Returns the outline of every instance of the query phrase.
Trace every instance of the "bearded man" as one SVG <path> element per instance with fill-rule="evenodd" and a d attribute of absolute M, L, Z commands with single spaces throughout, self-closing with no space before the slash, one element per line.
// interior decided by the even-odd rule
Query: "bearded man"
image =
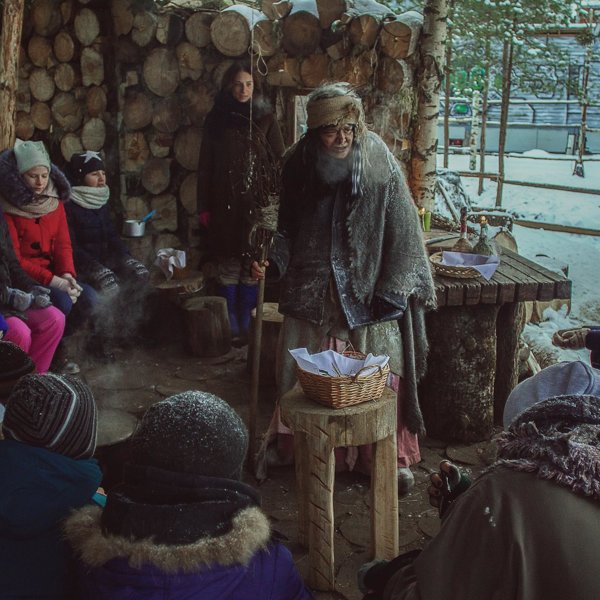
<path fill-rule="evenodd" d="M 356 351 L 390 356 L 392 386 L 398 393 L 398 493 L 405 493 L 415 482 L 409 466 L 420 460 L 417 436 L 425 431 L 416 393 L 417 382 L 425 371 L 427 346 L 424 318 L 425 310 L 435 308 L 435 293 L 417 212 L 400 167 L 380 137 L 367 129 L 361 100 L 347 83 L 323 85 L 311 93 L 307 105 L 307 132 L 289 152 L 283 168 L 279 228 L 270 262 L 283 276 L 279 309 L 284 316 L 278 353 L 278 398 L 295 384 L 294 361 L 287 349 L 306 347 L 311 353 L 330 348 L 341 351 L 350 343 Z M 277 446 L 262 444 L 267 464 L 287 464 L 294 458 L 291 432 L 281 423 L 277 408 L 266 441 L 277 439 Z M 370 473 L 371 446 L 336 450 L 338 465 L 343 461 L 349 469 Z M 265 269 L 254 262 L 253 276 L 263 278 Z"/>

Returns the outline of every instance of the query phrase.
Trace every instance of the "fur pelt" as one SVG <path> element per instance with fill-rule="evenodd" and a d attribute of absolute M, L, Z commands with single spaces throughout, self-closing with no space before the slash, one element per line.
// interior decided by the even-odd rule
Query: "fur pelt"
<path fill-rule="evenodd" d="M 85 565 L 96 568 L 115 558 L 126 558 L 132 568 L 139 568 L 144 564 L 152 564 L 164 572 L 170 574 L 178 572 L 191 573 L 201 568 L 216 564 L 227 566 L 235 564 L 247 565 L 255 553 L 266 547 L 270 540 L 270 526 L 266 515 L 257 507 L 244 508 L 234 517 L 232 530 L 222 536 L 202 538 L 191 544 L 156 544 L 149 538 L 142 540 L 131 540 L 121 536 L 106 534 L 102 532 L 100 521 L 102 510 L 96 506 L 88 506 L 74 512 L 65 522 L 64 529 L 67 540 Z"/>
<path fill-rule="evenodd" d="M 0 194 L 11 204 L 19 208 L 32 202 L 36 199 L 33 191 L 28 188 L 22 176 L 18 170 L 15 156 L 13 150 L 6 150 L 0 154 Z M 50 177 L 55 184 L 59 199 L 63 202 L 69 202 L 71 191 L 71 187 L 66 177 L 63 173 L 56 165 L 51 164 Z"/>
<path fill-rule="evenodd" d="M 537 403 L 517 417 L 508 430 L 500 434 L 496 439 L 499 459 L 494 465 L 531 473 L 542 479 L 551 480 L 577 494 L 589 497 L 600 503 L 600 398 L 593 396 L 565 396 L 556 397 Z"/>

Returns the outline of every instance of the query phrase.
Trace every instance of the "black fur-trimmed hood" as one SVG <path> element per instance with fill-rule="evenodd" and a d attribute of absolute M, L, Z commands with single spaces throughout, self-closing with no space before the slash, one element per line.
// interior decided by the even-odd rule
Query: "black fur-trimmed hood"
<path fill-rule="evenodd" d="M 27 186 L 18 170 L 14 151 L 12 149 L 3 151 L 0 155 L 0 193 L 5 199 L 9 203 L 19 208 L 31 203 L 35 198 L 35 194 Z M 63 173 L 56 165 L 51 164 L 50 177 L 55 185 L 59 198 L 63 202 L 69 202 L 71 191 L 71 187 L 66 177 Z"/>
<path fill-rule="evenodd" d="M 197 571 L 201 567 L 217 564 L 225 566 L 237 564 L 248 565 L 254 554 L 268 545 L 271 536 L 269 520 L 259 507 L 249 507 L 238 512 L 232 520 L 232 529 L 222 536 L 201 538 L 191 544 L 157 544 L 150 539 L 134 540 L 121 536 L 102 533 L 100 520 L 102 511 L 98 506 L 88 506 L 74 512 L 66 521 L 64 527 L 65 534 L 69 543 L 84 564 L 90 567 L 99 567 L 116 558 L 125 558 L 133 568 L 139 568 L 144 564 L 152 564 L 165 573 L 175 573 L 179 571 L 186 573 Z"/>

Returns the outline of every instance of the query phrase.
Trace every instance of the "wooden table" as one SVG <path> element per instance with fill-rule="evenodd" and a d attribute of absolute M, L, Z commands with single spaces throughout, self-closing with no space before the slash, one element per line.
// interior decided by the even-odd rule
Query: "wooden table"
<path fill-rule="evenodd" d="M 489 439 L 495 422 L 500 422 L 506 398 L 518 381 L 518 342 L 524 323 L 524 303 L 530 301 L 546 301 L 554 299 L 570 299 L 572 283 L 569 279 L 507 249 L 500 249 L 500 265 L 492 278 L 460 279 L 434 275 L 439 310 L 427 314 L 426 323 L 430 347 L 427 374 L 419 386 L 420 398 L 428 435 L 447 441 L 456 440 L 469 442 Z M 457 239 L 428 245 L 430 253 L 450 249 Z M 445 232 L 435 231 L 426 234 L 426 239 L 439 236 Z"/>
<path fill-rule="evenodd" d="M 294 431 L 294 448 L 298 505 L 299 542 L 309 548 L 309 571 L 307 579 L 309 587 L 320 590 L 335 590 L 334 551 L 334 520 L 333 497 L 335 471 L 334 448 L 342 446 L 356 446 L 374 443 L 374 450 L 371 471 L 371 528 L 373 557 L 390 560 L 398 554 L 399 538 L 398 514 L 396 418 L 397 394 L 387 387 L 380 399 L 336 409 L 321 405 L 307 398 L 298 386 L 283 395 L 281 402 L 281 419 Z"/>

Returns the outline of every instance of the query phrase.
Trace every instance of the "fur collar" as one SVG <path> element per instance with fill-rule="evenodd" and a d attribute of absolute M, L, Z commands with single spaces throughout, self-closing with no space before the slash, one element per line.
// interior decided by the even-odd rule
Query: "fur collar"
<path fill-rule="evenodd" d="M 19 208 L 34 201 L 35 195 L 26 185 L 21 175 L 18 171 L 15 155 L 13 150 L 6 150 L 0 154 L 0 191 L 7 201 L 13 205 Z M 68 202 L 71 192 L 71 187 L 66 177 L 56 165 L 51 164 L 50 177 L 55 184 L 59 199 L 63 202 Z"/>
<path fill-rule="evenodd" d="M 255 553 L 266 547 L 270 540 L 270 524 L 265 514 L 258 507 L 252 507 L 241 510 L 233 519 L 233 528 L 223 536 L 200 538 L 195 543 L 170 545 L 153 543 L 152 539 L 132 540 L 120 536 L 104 534 L 100 527 L 101 509 L 96 506 L 87 506 L 74 512 L 65 522 L 64 529 L 68 541 L 85 565 L 96 568 L 115 558 L 125 558 L 133 568 L 140 568 L 144 564 L 152 564 L 165 573 L 193 572 L 202 567 L 218 564 L 224 566 L 236 564 L 247 565 Z"/>

